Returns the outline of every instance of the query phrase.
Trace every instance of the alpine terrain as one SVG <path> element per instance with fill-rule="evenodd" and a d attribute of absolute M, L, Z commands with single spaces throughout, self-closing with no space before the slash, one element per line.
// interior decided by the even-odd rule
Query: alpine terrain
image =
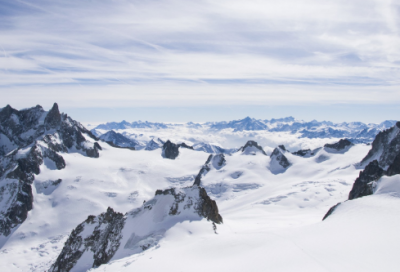
<path fill-rule="evenodd" d="M 89 129 L 60 110 L 56 103 L 47 111 L 40 106 L 19 110 L 8 105 L 0 110 L 0 271 L 92 271 L 337 271 L 398 271 L 397 254 L 400 250 L 398 238 L 400 202 L 400 122 L 386 121 L 379 124 L 318 122 L 305 122 L 291 117 L 259 121 L 249 117 L 236 121 L 176 124 L 125 121 L 102 124 Z"/>

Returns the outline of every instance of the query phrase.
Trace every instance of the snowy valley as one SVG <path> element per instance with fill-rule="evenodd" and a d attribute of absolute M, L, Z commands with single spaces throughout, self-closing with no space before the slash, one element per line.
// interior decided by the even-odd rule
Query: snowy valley
<path fill-rule="evenodd" d="M 107 123 L 88 129 L 58 109 L 56 103 L 48 112 L 39 106 L 21 111 L 8 106 L 0 110 L 0 271 L 7 271 L 275 271 L 397 271 L 397 253 L 400 249 L 399 234 L 400 220 L 397 216 L 400 210 L 400 122 L 386 121 L 379 124 L 317 122 L 300 121 L 291 117 L 279 119 L 261 120 L 249 118 L 227 122 L 173 124 L 142 122 Z"/>

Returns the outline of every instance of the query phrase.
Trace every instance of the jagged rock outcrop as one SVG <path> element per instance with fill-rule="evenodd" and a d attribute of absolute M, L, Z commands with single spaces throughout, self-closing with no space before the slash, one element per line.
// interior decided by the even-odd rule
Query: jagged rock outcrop
<path fill-rule="evenodd" d="M 325 150 L 330 153 L 344 153 L 350 149 L 350 148 L 355 145 L 352 143 L 347 139 L 340 139 L 339 142 L 332 144 L 325 144 L 324 147 Z"/>
<path fill-rule="evenodd" d="M 79 152 L 86 156 L 95 158 L 99 157 L 100 145 L 96 142 L 97 138 L 80 124 L 66 115 L 59 112 L 58 105 L 55 103 L 48 113 L 39 105 L 32 108 L 19 111 L 8 105 L 0 111 L 0 198 L 3 204 L 0 208 L 0 235 L 7 236 L 20 224 L 27 218 L 28 213 L 33 207 L 32 183 L 35 175 L 40 174 L 40 165 L 45 164 L 49 169 L 58 170 L 66 167 L 65 160 L 60 153 Z M 90 141 L 83 136 L 86 135 Z"/>
<path fill-rule="evenodd" d="M 349 200 L 373 194 L 373 189 L 374 183 L 382 177 L 384 173 L 384 171 L 379 165 L 377 160 L 374 160 L 368 164 L 364 170 L 360 172 L 359 176 L 355 181 L 353 185 L 352 189 L 349 194 Z"/>
<path fill-rule="evenodd" d="M 44 124 L 47 130 L 54 129 L 58 127 L 61 122 L 61 115 L 57 103 L 54 103 L 53 107 L 50 110 L 47 114 L 44 121 Z"/>
<path fill-rule="evenodd" d="M 250 140 L 243 146 L 238 150 L 242 152 L 242 154 L 247 155 L 255 155 L 258 153 L 260 153 L 264 155 L 267 155 L 261 146 L 259 146 L 257 142 Z"/>
<path fill-rule="evenodd" d="M 200 215 L 217 224 L 219 224 L 223 223 L 223 221 L 222 217 L 219 213 L 218 208 L 216 202 L 209 197 L 205 189 L 201 187 L 199 187 L 200 193 L 200 199 L 201 199 L 198 211 L 199 211 L 199 215 Z"/>
<path fill-rule="evenodd" d="M 392 176 L 395 175 L 400 174 L 400 152 L 395 158 L 392 163 L 388 168 L 386 172 L 387 177 L 388 176 Z"/>
<path fill-rule="evenodd" d="M 173 143 L 169 140 L 166 140 L 168 141 L 164 143 L 162 150 L 162 154 L 163 158 L 174 159 L 179 156 L 179 145 Z"/>
<path fill-rule="evenodd" d="M 194 150 L 193 146 L 190 146 L 183 142 L 183 143 L 177 145 L 182 148 L 186 148 L 189 149 Z"/>
<path fill-rule="evenodd" d="M 387 170 L 390 165 L 392 165 L 396 157 L 400 152 L 400 122 L 398 122 L 393 127 L 378 133 L 378 134 L 372 143 L 372 147 L 365 158 L 361 161 L 360 166 L 363 167 L 369 163 L 374 160 L 378 161 L 379 165 L 382 169 Z"/>
<path fill-rule="evenodd" d="M 312 157 L 322 148 L 317 148 L 313 150 L 309 149 L 305 149 L 299 150 L 295 152 L 292 152 L 292 154 L 298 156 L 306 158 Z"/>
<path fill-rule="evenodd" d="M 65 272 L 69 271 L 74 267 L 85 252 L 89 252 L 93 259 L 92 266 L 94 268 L 106 263 L 111 259 L 119 247 L 122 236 L 121 233 L 125 223 L 125 218 L 123 214 L 116 212 L 111 208 L 109 207 L 106 212 L 96 216 L 91 215 L 82 223 L 75 228 L 70 235 L 56 261 L 50 268 L 49 272 Z"/>
<path fill-rule="evenodd" d="M 287 158 L 284 154 L 287 152 L 284 146 L 280 146 L 276 148 L 273 151 L 270 156 L 271 159 L 269 167 L 270 171 L 274 174 L 277 174 L 282 173 L 288 169 L 291 165 L 291 164 Z"/>
<path fill-rule="evenodd" d="M 218 154 L 214 155 L 210 155 L 207 160 L 205 164 L 203 165 L 195 179 L 194 185 L 200 186 L 201 182 L 201 178 L 203 177 L 213 168 L 217 170 L 220 170 L 222 167 L 226 165 L 226 160 L 224 154 Z"/>
<path fill-rule="evenodd" d="M 179 222 L 190 220 L 200 220 L 204 218 L 213 222 L 214 232 L 217 224 L 221 224 L 223 221 L 215 201 L 209 198 L 204 188 L 193 186 L 180 189 L 174 188 L 156 191 L 154 198 L 144 203 L 142 207 L 130 211 L 123 215 L 108 208 L 107 212 L 96 217 L 90 216 L 73 230 L 56 261 L 50 268 L 49 272 L 67 272 L 73 269 L 77 271 L 85 271 L 106 263 L 112 259 L 116 260 L 141 252 L 157 245 L 164 236 L 165 232 Z M 84 255 L 85 261 L 79 262 Z"/>
<path fill-rule="evenodd" d="M 179 156 L 179 148 L 183 148 L 192 149 L 193 151 L 193 147 L 188 145 L 184 143 L 178 144 L 173 143 L 169 140 L 166 140 L 168 141 L 164 143 L 162 149 L 162 156 L 163 158 L 174 159 Z"/>

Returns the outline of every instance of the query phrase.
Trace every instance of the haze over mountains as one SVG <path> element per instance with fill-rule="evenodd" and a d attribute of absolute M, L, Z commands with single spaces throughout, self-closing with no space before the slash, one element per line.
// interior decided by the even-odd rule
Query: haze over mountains
<path fill-rule="evenodd" d="M 302 138 L 311 139 L 335 139 L 346 138 L 355 143 L 370 143 L 380 131 L 390 128 L 397 122 L 393 120 L 387 120 L 378 124 L 357 122 L 350 122 L 336 123 L 325 121 L 320 122 L 315 120 L 307 122 L 290 117 L 267 120 L 258 120 L 247 116 L 246 118 L 227 122 L 216 122 L 196 123 L 190 122 L 183 124 L 163 123 L 159 123 L 136 121 L 130 123 L 126 121 L 101 124 L 90 130 L 101 139 L 106 141 L 110 141 L 117 145 L 134 147 L 136 149 L 143 149 L 151 141 L 165 141 L 168 139 L 174 139 L 179 142 L 186 142 L 194 146 L 195 150 L 201 150 L 210 153 L 229 153 L 235 151 L 246 139 L 250 137 L 254 139 L 259 138 L 263 144 L 271 144 L 265 142 L 265 138 L 272 139 L 278 135 L 282 135 L 282 137 L 292 139 L 288 142 L 280 142 L 276 144 L 287 144 L 291 148 L 300 148 L 307 147 L 300 144 L 305 142 L 298 139 Z M 295 139 L 297 139 L 298 144 L 295 144 Z"/>
<path fill-rule="evenodd" d="M 40 106 L 18 111 L 10 106 L 0 109 L 0 271 L 153 271 L 205 271 L 264 271 L 268 268 L 272 271 L 397 271 L 397 254 L 400 249 L 398 238 L 400 203 L 400 122 L 386 121 L 380 124 L 313 122 L 296 121 L 292 117 L 262 121 L 249 118 L 231 122 L 172 124 L 136 122 L 107 123 L 90 131 L 54 106 L 47 112 Z"/>

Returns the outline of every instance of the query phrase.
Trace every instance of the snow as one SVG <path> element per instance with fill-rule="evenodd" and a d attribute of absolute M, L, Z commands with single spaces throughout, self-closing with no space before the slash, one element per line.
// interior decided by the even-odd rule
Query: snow
<path fill-rule="evenodd" d="M 218 227 L 218 236 L 208 231 L 205 222 L 184 222 L 169 230 L 158 248 L 147 251 L 140 255 L 133 255 L 127 258 L 117 260 L 107 265 L 103 265 L 90 271 L 160 271 L 160 264 L 163 271 L 276 271 L 317 271 L 398 271 L 397 256 L 400 245 L 397 241 L 398 232 L 394 226 L 399 226 L 400 218 L 391 216 L 400 212 L 400 202 L 398 198 L 383 196 L 373 196 L 347 202 L 338 208 L 337 214 L 322 222 L 313 223 L 303 227 L 273 228 L 267 226 L 266 222 L 274 219 L 266 212 L 260 212 L 257 217 L 251 216 L 233 216 L 233 212 L 225 213 L 225 223 Z"/>
<path fill-rule="evenodd" d="M 162 159 L 161 149 L 134 151 L 115 148 L 101 142 L 102 150 L 98 159 L 86 157 L 78 153 L 62 153 L 67 167 L 59 171 L 46 163 L 41 166 L 41 173 L 35 177 L 33 189 L 34 207 L 27 219 L 8 239 L 0 250 L 0 271 L 45 271 L 54 262 L 61 250 L 70 232 L 90 215 L 98 215 L 111 206 L 115 211 L 124 213 L 146 205 L 154 204 L 159 201 L 153 210 L 127 215 L 127 225 L 124 229 L 121 246 L 110 263 L 90 271 L 227 271 L 397 271 L 397 255 L 400 245 L 397 240 L 400 223 L 400 201 L 393 192 L 398 192 L 399 177 L 384 177 L 377 183 L 375 195 L 344 202 L 324 221 L 320 221 L 330 207 L 339 202 L 345 201 L 359 171 L 355 166 L 367 153 L 371 146 L 357 143 L 344 153 L 329 153 L 321 148 L 314 157 L 302 157 L 293 155 L 289 152 L 283 153 L 292 165 L 283 173 L 276 175 L 269 170 L 271 158 L 258 152 L 251 156 L 244 156 L 241 152 L 225 155 L 226 163 L 221 167 L 212 163 L 213 167 L 201 180 L 210 197 L 216 201 L 225 223 L 218 226 L 216 235 L 210 222 L 184 210 L 179 218 L 168 215 L 166 208 L 173 201 L 172 197 L 154 196 L 156 189 L 190 186 L 210 154 L 183 148 L 176 160 Z M 295 151 L 294 147 L 315 148 L 323 146 L 328 140 L 298 138 L 290 134 L 259 131 L 251 139 L 261 139 L 268 155 L 280 143 Z M 223 136 L 231 147 L 241 139 L 239 146 L 244 145 L 250 132 L 236 132 L 235 136 Z M 73 271 L 85 271 L 90 267 L 91 255 L 87 251 Z M 194 130 L 179 134 L 188 128 L 182 128 L 165 138 L 185 139 L 194 136 Z M 143 252 L 137 248 L 141 241 L 154 246 Z M 215 143 L 219 135 L 199 135 L 197 139 L 209 137 Z M 59 179 L 63 181 L 55 186 L 50 184 Z"/>

